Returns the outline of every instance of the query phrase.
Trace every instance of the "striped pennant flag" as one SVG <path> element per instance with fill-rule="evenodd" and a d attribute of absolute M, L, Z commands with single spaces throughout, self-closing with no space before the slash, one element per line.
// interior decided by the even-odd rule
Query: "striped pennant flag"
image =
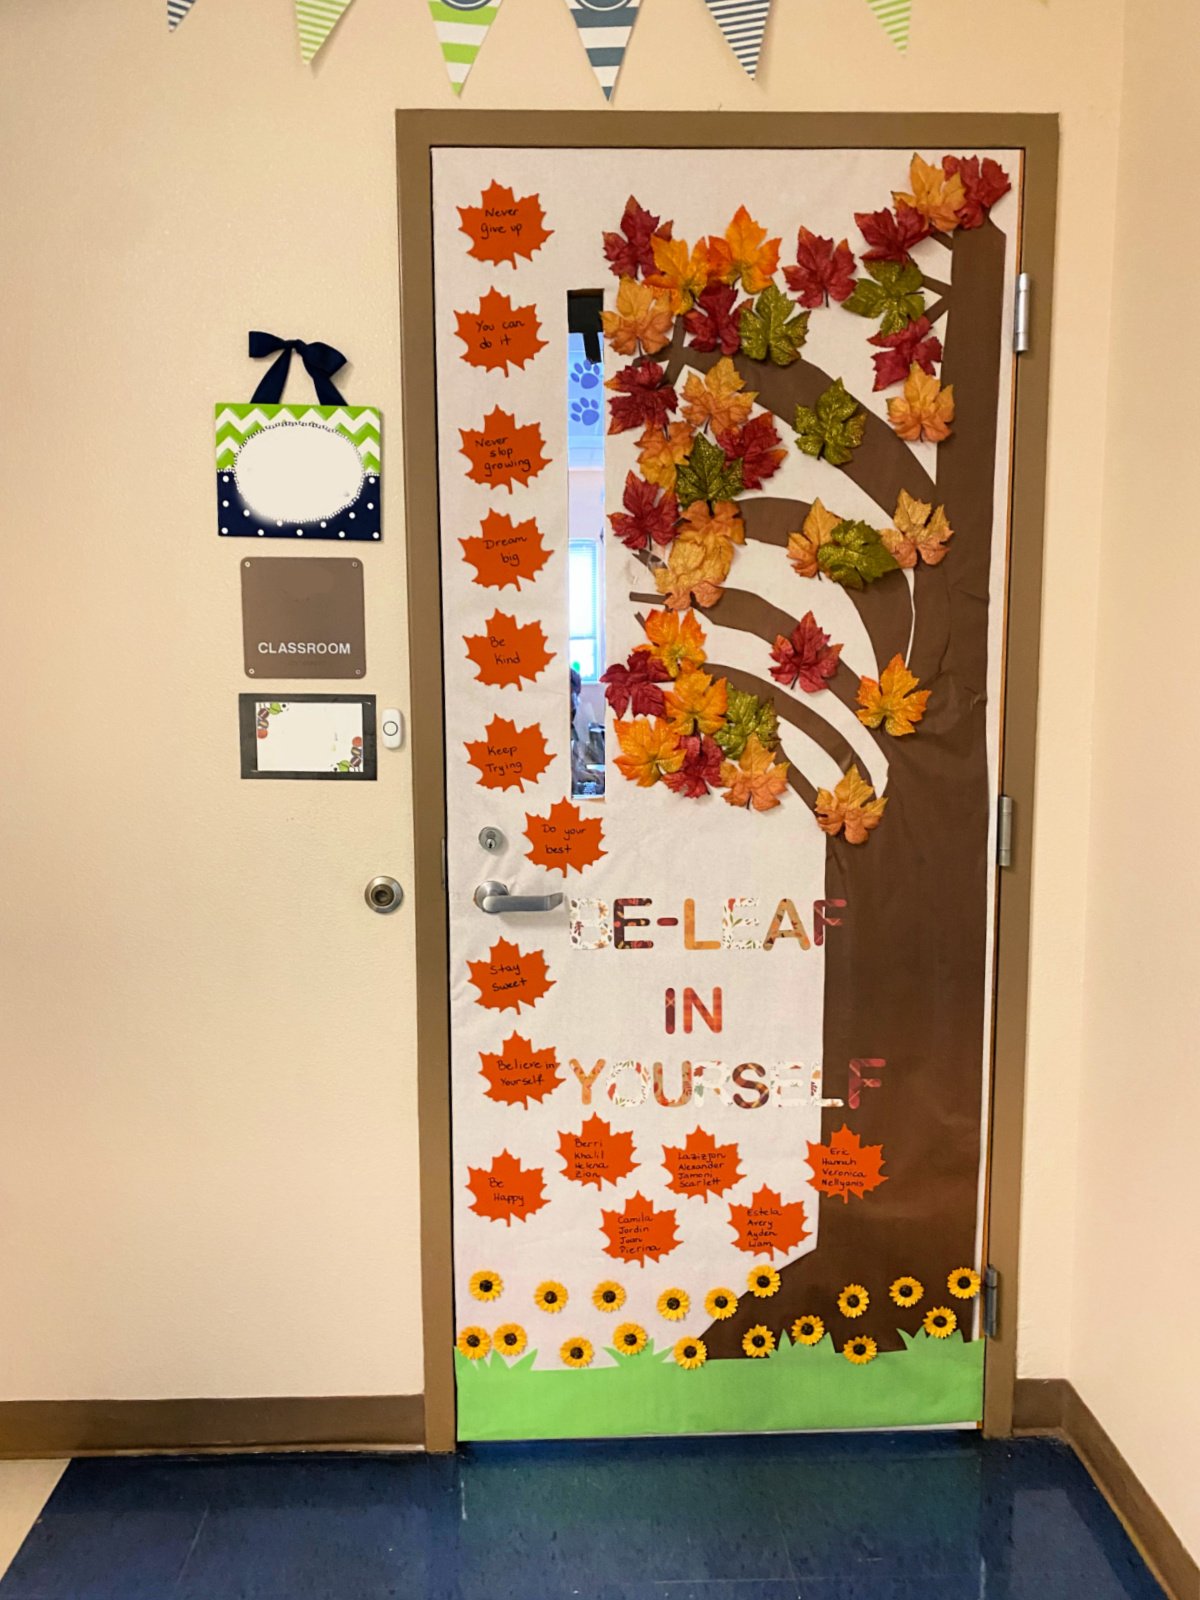
<path fill-rule="evenodd" d="M 295 0 L 295 10 L 302 57 L 306 63 L 310 63 L 321 48 L 352 0 Z"/>
<path fill-rule="evenodd" d="M 169 31 L 174 31 L 184 19 L 194 4 L 194 0 L 167 0 L 167 15 Z"/>
<path fill-rule="evenodd" d="M 585 46 L 589 62 L 607 98 L 611 98 L 637 14 L 639 0 L 566 0 Z"/>
<path fill-rule="evenodd" d="M 756 77 L 764 34 L 772 0 L 706 0 L 708 8 L 739 63 L 751 78 Z"/>
<path fill-rule="evenodd" d="M 899 51 L 904 53 L 908 48 L 912 0 L 866 0 L 869 6 Z"/>
<path fill-rule="evenodd" d="M 499 11 L 501 0 L 429 0 L 429 6 L 452 87 L 456 94 L 460 94 L 468 74 Z"/>

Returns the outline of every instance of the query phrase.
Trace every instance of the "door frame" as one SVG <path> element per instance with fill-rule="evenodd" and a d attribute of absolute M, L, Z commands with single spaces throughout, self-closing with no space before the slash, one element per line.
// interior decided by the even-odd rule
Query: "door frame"
<path fill-rule="evenodd" d="M 985 1347 L 984 1434 L 1011 1434 L 1016 1365 L 1017 1297 L 1024 1104 L 1032 851 L 1051 321 L 1058 159 L 1058 119 L 1054 114 L 593 112 L 473 111 L 456 110 L 396 113 L 404 479 L 410 666 L 410 726 L 415 857 L 413 894 L 416 971 L 425 1445 L 430 1452 L 452 1452 L 457 1445 L 453 1343 L 450 989 L 444 850 L 446 816 L 439 515 L 435 381 L 431 152 L 438 147 L 649 148 L 1020 148 L 1025 156 L 1017 268 L 1033 279 L 1030 347 L 1016 361 L 1000 782 L 1016 811 L 1011 866 L 998 875 L 991 1098 L 985 1196 L 987 1259 L 1000 1273 L 998 1332 Z"/>

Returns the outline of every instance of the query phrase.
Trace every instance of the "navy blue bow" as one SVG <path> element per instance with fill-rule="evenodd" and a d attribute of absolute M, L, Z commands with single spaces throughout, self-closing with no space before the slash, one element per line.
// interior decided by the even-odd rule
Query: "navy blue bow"
<path fill-rule="evenodd" d="M 255 358 L 263 358 L 279 352 L 278 357 L 263 377 L 252 397 L 252 403 L 273 404 L 280 402 L 289 372 L 292 352 L 297 352 L 314 384 L 318 402 L 323 405 L 345 405 L 344 398 L 331 381 L 332 376 L 346 364 L 346 358 L 339 351 L 324 343 L 308 343 L 299 339 L 284 340 L 275 335 L 253 330 L 249 334 L 249 355 Z"/>

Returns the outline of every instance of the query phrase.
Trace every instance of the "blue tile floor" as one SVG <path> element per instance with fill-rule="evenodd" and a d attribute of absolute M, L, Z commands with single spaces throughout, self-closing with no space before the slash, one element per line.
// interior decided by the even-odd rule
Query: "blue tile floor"
<path fill-rule="evenodd" d="M 1084 1470 L 1066 1448 L 1048 1439 L 990 1443 L 973 1434 L 823 1435 L 474 1447 L 456 1458 L 307 1456 L 92 1460 L 71 1464 L 0 1585 L 0 1600 L 481 1600 L 1003 1600 L 1159 1600 L 1162 1594 Z"/>

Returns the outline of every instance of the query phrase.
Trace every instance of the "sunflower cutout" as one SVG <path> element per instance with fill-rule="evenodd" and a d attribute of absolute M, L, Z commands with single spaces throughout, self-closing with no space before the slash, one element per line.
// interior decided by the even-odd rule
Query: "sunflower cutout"
<path fill-rule="evenodd" d="M 794 1322 L 791 1329 L 791 1336 L 793 1343 L 808 1346 L 816 1346 L 824 1336 L 825 1328 L 821 1318 L 809 1315 L 801 1317 Z"/>
<path fill-rule="evenodd" d="M 951 1271 L 948 1277 L 947 1286 L 952 1296 L 962 1300 L 969 1300 L 977 1296 L 980 1290 L 981 1282 L 980 1276 L 973 1268 L 965 1267 Z"/>
<path fill-rule="evenodd" d="M 870 1303 L 869 1294 L 863 1286 L 856 1284 L 849 1284 L 840 1292 L 837 1303 L 839 1311 L 847 1318 L 856 1318 L 864 1314 Z"/>
<path fill-rule="evenodd" d="M 493 1346 L 502 1356 L 515 1357 L 520 1355 L 526 1347 L 527 1337 L 524 1328 L 514 1323 L 502 1325 L 496 1329 L 492 1337 Z"/>
<path fill-rule="evenodd" d="M 475 1326 L 468 1326 L 461 1331 L 456 1342 L 458 1351 L 469 1360 L 477 1361 L 487 1357 L 491 1347 L 490 1337 L 485 1329 Z"/>
<path fill-rule="evenodd" d="M 636 1323 L 628 1322 L 617 1326 L 613 1336 L 613 1346 L 619 1354 L 628 1356 L 638 1354 L 644 1349 L 647 1342 L 647 1334 L 645 1329 Z"/>
<path fill-rule="evenodd" d="M 759 1266 L 751 1270 L 747 1279 L 748 1288 L 755 1297 L 766 1298 L 775 1294 L 780 1286 L 780 1277 L 778 1272 L 770 1267 Z"/>
<path fill-rule="evenodd" d="M 942 1339 L 949 1337 L 957 1327 L 957 1318 L 955 1313 L 947 1307 L 933 1307 L 924 1315 L 923 1326 L 926 1334 L 933 1338 Z"/>
<path fill-rule="evenodd" d="M 903 1307 L 918 1304 L 924 1293 L 924 1286 L 915 1277 L 907 1276 L 898 1277 L 891 1285 L 889 1292 L 894 1303 Z"/>
<path fill-rule="evenodd" d="M 686 1370 L 695 1370 L 704 1364 L 707 1359 L 707 1350 L 703 1340 L 691 1337 L 684 1337 L 677 1341 L 673 1348 L 673 1357 L 678 1366 Z"/>
<path fill-rule="evenodd" d="M 706 1311 L 713 1320 L 725 1320 L 730 1318 L 736 1313 L 738 1301 L 736 1296 L 730 1289 L 719 1287 L 709 1291 L 704 1303 Z"/>
<path fill-rule="evenodd" d="M 562 1284 L 549 1280 L 538 1285 L 533 1296 L 535 1305 L 543 1311 L 556 1314 L 562 1311 L 568 1300 L 568 1292 Z"/>
<path fill-rule="evenodd" d="M 486 1270 L 474 1273 L 469 1281 L 469 1292 L 477 1301 L 486 1302 L 495 1300 L 502 1294 L 504 1285 L 498 1273 Z"/>
<path fill-rule="evenodd" d="M 625 1304 L 626 1292 L 618 1282 L 605 1280 L 597 1285 L 592 1296 L 593 1305 L 599 1310 L 606 1313 L 614 1313 Z"/>
<path fill-rule="evenodd" d="M 878 1353 L 876 1343 L 872 1338 L 865 1336 L 856 1336 L 845 1343 L 842 1353 L 849 1362 L 856 1365 L 865 1365 L 872 1361 Z"/>
<path fill-rule="evenodd" d="M 575 1368 L 585 1368 L 591 1364 L 594 1352 L 591 1343 L 582 1337 L 568 1339 L 560 1348 L 560 1356 L 565 1365 Z"/>
<path fill-rule="evenodd" d="M 775 1337 L 769 1329 L 762 1325 L 756 1325 L 747 1332 L 742 1341 L 742 1347 L 746 1355 L 752 1358 L 768 1357 L 775 1348 Z"/>
<path fill-rule="evenodd" d="M 668 1288 L 657 1298 L 656 1309 L 665 1320 L 678 1321 L 686 1317 L 690 1309 L 690 1298 L 686 1292 L 677 1288 Z"/>

